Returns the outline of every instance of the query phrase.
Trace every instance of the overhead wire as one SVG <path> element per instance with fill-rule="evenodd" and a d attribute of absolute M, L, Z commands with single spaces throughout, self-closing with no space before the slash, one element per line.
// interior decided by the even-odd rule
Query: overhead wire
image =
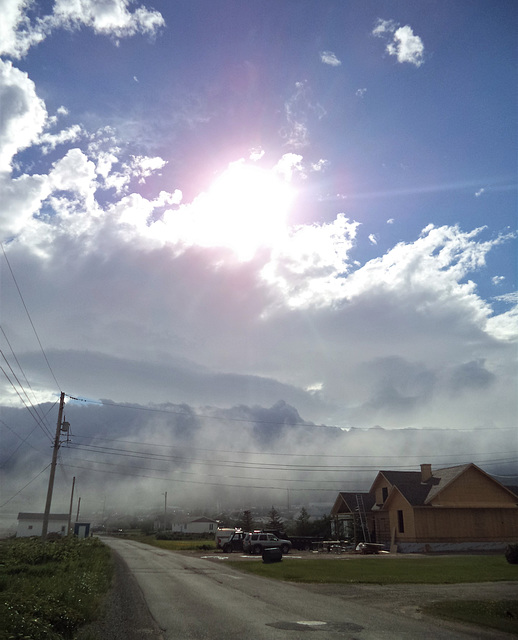
<path fill-rule="evenodd" d="M 33 482 L 48 469 L 51 465 L 51 463 L 47 464 L 42 470 L 25 485 L 18 491 L 2 504 L 0 504 L 0 508 L 2 508 L 18 495 Z"/>
<path fill-rule="evenodd" d="M 22 375 L 34 398 L 36 399 L 36 395 L 27 377 L 23 368 L 20 363 L 8 338 L 2 326 L 0 324 L 0 329 L 15 361 Z M 38 415 L 39 415 L 38 410 L 34 406 L 33 402 L 30 401 L 29 396 L 20 381 L 16 378 L 21 388 L 23 389 L 24 393 Z M 9 364 L 6 357 L 2 352 L 4 359 L 13 373 L 14 375 L 14 372 L 12 368 Z M 45 421 L 46 416 L 39 416 Z"/>
<path fill-rule="evenodd" d="M 83 398 L 66 394 L 68 398 L 78 402 L 97 405 L 138 411 L 178 415 L 189 417 L 216 420 L 224 422 L 236 422 L 254 424 L 258 425 L 262 424 L 295 427 L 335 428 L 348 431 L 344 428 L 337 425 L 316 425 L 315 423 L 306 421 L 296 422 L 291 422 L 276 420 L 262 420 L 254 418 L 242 418 L 229 416 L 205 414 L 197 412 L 190 414 L 184 410 L 176 411 L 155 407 L 147 407 L 130 403 L 121 403 L 109 402 L 105 400 L 95 400 Z M 418 433 L 432 431 L 443 431 L 448 432 L 452 430 L 446 427 L 440 428 L 428 427 L 425 429 L 416 429 L 408 428 L 393 430 L 389 431 L 404 431 L 410 433 Z M 493 431 L 495 427 L 478 427 L 474 428 L 454 428 L 459 432 L 472 432 L 485 431 L 489 430 Z M 515 430 L 515 427 L 501 427 L 498 431 L 506 431 Z"/>
<path fill-rule="evenodd" d="M 36 411 L 34 414 L 30 407 L 28 406 L 23 397 L 10 378 L 4 368 L 0 364 L 0 369 L 4 374 L 7 379 L 22 402 L 33 418 L 43 431 L 50 441 L 52 441 L 52 436 L 47 426 L 46 426 Z M 33 405 L 29 398 L 31 406 Z M 31 408 L 34 409 L 34 407 Z"/>
<path fill-rule="evenodd" d="M 229 449 L 219 449 L 196 447 L 184 444 L 178 445 L 167 445 L 163 443 L 158 443 L 143 441 L 129 440 L 117 438 L 108 438 L 104 436 L 96 434 L 87 436 L 78 434 L 74 434 L 74 438 L 105 441 L 149 447 L 157 447 L 161 449 L 175 449 L 201 451 L 212 453 L 229 453 L 239 455 L 276 456 L 284 456 L 310 458 L 321 458 L 360 459 L 403 459 L 407 460 L 411 458 L 421 459 L 423 455 L 417 454 L 413 456 L 407 454 L 403 455 L 357 454 L 352 454 L 346 455 L 342 454 L 314 453 L 310 454 L 304 453 L 262 451 L 248 451 Z M 510 452 L 484 452 L 484 455 L 506 455 Z M 441 454 L 439 458 L 458 458 L 458 454 Z M 479 453 L 463 453 L 463 456 L 467 457 L 483 455 Z"/>
<path fill-rule="evenodd" d="M 24 299 L 22 293 L 15 276 L 12 268 L 4 248 L 3 243 L 0 243 L 4 257 L 8 266 L 11 276 L 15 285 L 24 308 L 42 353 L 49 370 L 58 389 L 61 389 L 44 349 L 35 326 L 32 319 Z"/>
<path fill-rule="evenodd" d="M 146 452 L 93 445 L 78 445 L 71 442 L 71 449 L 95 452 L 100 454 L 161 461 L 189 463 L 193 465 L 205 465 L 249 469 L 280 470 L 294 471 L 317 472 L 323 471 L 344 473 L 345 472 L 370 471 L 374 469 L 379 469 L 379 465 L 314 465 L 258 462 L 250 461 L 220 460 L 213 458 L 204 458 L 200 459 L 178 455 L 170 455 L 159 453 Z M 503 458 L 487 461 L 491 463 L 503 463 L 514 462 L 516 458 Z M 392 469 L 403 470 L 415 469 L 415 465 L 391 465 Z M 296 458 L 297 454 L 292 454 L 291 458 Z"/>
<path fill-rule="evenodd" d="M 257 485 L 251 486 L 242 486 L 236 487 L 236 483 L 232 484 L 209 482 L 203 480 L 199 481 L 191 480 L 187 480 L 180 478 L 170 478 L 151 476 L 140 474 L 130 474 L 126 471 L 95 470 L 90 467 L 84 467 L 78 464 L 66 464 L 64 465 L 73 468 L 85 469 L 91 472 L 100 471 L 98 472 L 104 473 L 134 477 L 141 477 L 151 479 L 164 481 L 165 480 L 181 483 L 232 488 L 243 489 L 259 489 L 282 490 L 286 490 L 286 487 Z M 331 492 L 335 493 L 337 489 L 326 489 L 308 488 L 302 489 L 290 488 L 289 491 L 310 491 Z"/>

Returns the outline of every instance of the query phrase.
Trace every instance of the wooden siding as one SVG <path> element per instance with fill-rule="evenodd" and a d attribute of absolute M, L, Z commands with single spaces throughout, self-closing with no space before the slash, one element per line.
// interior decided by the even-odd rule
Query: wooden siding
<path fill-rule="evenodd" d="M 414 510 L 405 498 L 400 493 L 397 489 L 392 493 L 390 501 L 389 520 L 390 531 L 396 531 L 396 540 L 412 540 L 416 537 L 415 529 Z M 404 524 L 404 531 L 400 532 L 398 513 L 401 510 Z"/>
<path fill-rule="evenodd" d="M 376 485 L 373 488 L 375 492 L 375 503 L 379 505 L 384 504 L 383 492 L 383 488 L 387 489 L 387 494 L 390 493 L 391 487 L 392 489 L 392 484 L 382 476 L 380 475 L 377 479 Z"/>
<path fill-rule="evenodd" d="M 478 541 L 511 542 L 518 541 L 518 509 L 498 508 L 440 508 L 419 507 L 414 509 L 415 535 L 414 541 L 439 542 Z"/>
<path fill-rule="evenodd" d="M 485 507 L 517 508 L 517 499 L 503 487 L 494 481 L 476 468 L 471 467 L 464 473 L 437 495 L 431 502 L 432 506 L 464 507 L 474 507 L 478 508 Z"/>

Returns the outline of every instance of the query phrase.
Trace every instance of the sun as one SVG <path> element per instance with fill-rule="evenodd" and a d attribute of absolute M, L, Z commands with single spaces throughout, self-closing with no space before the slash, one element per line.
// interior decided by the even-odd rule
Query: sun
<path fill-rule="evenodd" d="M 214 181 L 206 192 L 200 195 L 193 201 L 191 212 L 194 216 L 196 227 L 195 231 L 198 243 L 205 246 L 220 246 L 230 248 L 241 261 L 251 260 L 260 247 L 277 245 L 286 235 L 288 227 L 287 219 L 295 194 L 293 186 L 277 171 L 264 169 L 244 161 L 238 161 L 230 164 Z"/>

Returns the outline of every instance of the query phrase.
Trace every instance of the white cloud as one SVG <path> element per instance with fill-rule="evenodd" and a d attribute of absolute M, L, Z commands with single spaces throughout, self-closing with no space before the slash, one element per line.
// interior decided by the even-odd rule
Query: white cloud
<path fill-rule="evenodd" d="M 43 133 L 39 138 L 39 142 L 42 146 L 43 152 L 46 153 L 57 148 L 55 147 L 66 143 L 77 142 L 83 133 L 83 129 L 80 125 L 74 124 L 67 128 L 62 130 L 57 133 Z"/>
<path fill-rule="evenodd" d="M 415 35 L 410 27 L 407 25 L 397 29 L 394 35 L 394 42 L 388 45 L 387 50 L 391 55 L 396 55 L 399 63 L 407 62 L 413 64 L 418 67 L 423 63 L 424 47 L 423 43 L 420 37 Z"/>
<path fill-rule="evenodd" d="M 377 239 L 377 235 L 375 234 L 369 234 L 368 238 L 371 244 L 376 245 L 377 245 L 378 240 Z"/>
<path fill-rule="evenodd" d="M 26 13 L 32 3 L 27 0 L 0 0 L 0 13 L 2 17 L 0 24 L 0 54 L 4 54 L 17 58 L 25 56 L 30 48 L 40 43 L 53 31 L 60 28 L 78 29 L 84 26 L 91 28 L 96 33 L 117 38 L 129 37 L 139 33 L 152 36 L 165 25 L 162 15 L 157 11 L 140 6 L 131 12 L 131 0 L 63 0 L 56 0 L 52 13 L 36 18 L 32 22 Z"/>
<path fill-rule="evenodd" d="M 301 149 L 309 145 L 310 141 L 309 134 L 309 126 L 311 118 L 321 119 L 325 116 L 326 112 L 324 108 L 319 102 L 314 100 L 308 83 L 304 81 L 300 81 L 295 84 L 295 91 L 285 102 L 285 109 L 286 125 L 280 133 L 285 140 L 286 146 L 290 146 L 297 149 Z"/>
<path fill-rule="evenodd" d="M 14 67 L 10 61 L 0 60 L 0 103 L 2 107 L 2 116 L 0 120 L 0 172 L 10 170 L 12 160 L 18 151 L 25 149 L 35 141 L 43 130 L 47 119 L 47 112 L 43 101 L 38 98 L 34 84 L 29 78 L 27 74 Z"/>
<path fill-rule="evenodd" d="M 395 220 L 394 218 L 389 218 L 386 222 L 386 224 L 394 224 Z"/>
<path fill-rule="evenodd" d="M 486 191 L 484 190 L 486 189 L 482 188 L 475 192 L 475 197 L 479 197 Z"/>
<path fill-rule="evenodd" d="M 101 2 L 94 0 L 56 0 L 52 18 L 49 22 L 55 27 L 66 26 L 70 28 L 78 28 L 84 25 L 90 27 L 97 33 L 114 36 L 119 38 L 131 36 L 139 33 L 152 35 L 165 24 L 163 17 L 159 12 L 140 6 L 134 12 L 129 11 L 130 4 L 129 0 L 105 0 Z"/>
<path fill-rule="evenodd" d="M 320 58 L 322 63 L 332 66 L 340 66 L 342 63 L 333 52 L 329 51 L 321 51 L 320 54 Z"/>
<path fill-rule="evenodd" d="M 6 54 L 18 58 L 23 57 L 32 46 L 42 41 L 45 37 L 44 31 L 34 28 L 27 17 L 25 12 L 30 3 L 26 0 L 0 0 L 0 14 L 2 18 L 0 21 L 0 54 Z"/>
<path fill-rule="evenodd" d="M 492 279 L 492 283 L 495 285 L 500 285 L 505 279 L 505 277 L 503 276 L 494 276 Z"/>
<path fill-rule="evenodd" d="M 383 38 L 387 40 L 391 38 L 386 47 L 386 51 L 391 55 L 396 56 L 399 63 L 409 63 L 419 67 L 424 61 L 424 45 L 420 37 L 414 34 L 412 28 L 408 25 L 400 27 L 392 20 L 386 20 L 378 19 L 375 27 L 372 32 L 374 36 Z"/>
<path fill-rule="evenodd" d="M 312 163 L 311 166 L 312 171 L 316 172 L 320 172 L 325 170 L 329 165 L 329 161 L 325 159 L 321 158 L 316 162 Z"/>
<path fill-rule="evenodd" d="M 306 175 L 303 163 L 302 164 L 303 156 L 302 155 L 291 153 L 285 153 L 274 167 L 274 171 L 283 176 L 286 181 L 291 182 L 295 174 L 305 179 Z"/>
<path fill-rule="evenodd" d="M 356 96 L 360 98 L 363 98 L 365 95 L 367 91 L 367 89 L 365 88 L 359 88 L 355 93 Z"/>
<path fill-rule="evenodd" d="M 265 154 L 265 150 L 259 147 L 257 148 L 251 149 L 250 152 L 249 159 L 254 162 L 256 162 L 263 158 Z"/>
<path fill-rule="evenodd" d="M 388 20 L 378 19 L 375 27 L 372 32 L 372 34 L 378 37 L 384 36 L 386 33 L 393 34 L 397 28 L 397 24 L 392 20 Z"/>

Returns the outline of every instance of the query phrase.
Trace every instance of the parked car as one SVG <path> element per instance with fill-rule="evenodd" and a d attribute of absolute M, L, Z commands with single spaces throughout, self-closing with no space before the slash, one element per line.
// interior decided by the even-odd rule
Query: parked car
<path fill-rule="evenodd" d="M 225 553 L 231 553 L 234 551 L 243 551 L 243 543 L 246 533 L 242 532 L 235 531 L 225 543 L 224 541 L 222 548 Z"/>
<path fill-rule="evenodd" d="M 292 544 L 289 540 L 281 539 L 274 535 L 275 534 L 260 532 L 254 532 L 252 533 L 246 533 L 243 542 L 243 551 L 256 554 L 261 554 L 265 548 L 280 548 L 282 553 L 286 555 L 290 551 Z"/>

